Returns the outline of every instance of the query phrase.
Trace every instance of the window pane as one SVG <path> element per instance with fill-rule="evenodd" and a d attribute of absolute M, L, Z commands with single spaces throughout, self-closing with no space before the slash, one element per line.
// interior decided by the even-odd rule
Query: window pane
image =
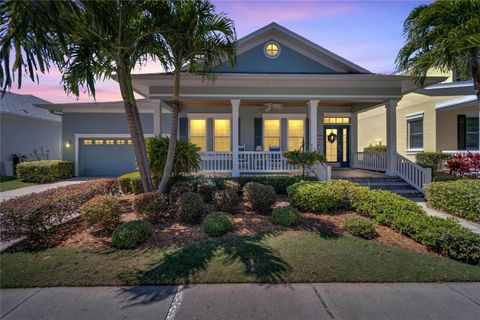
<path fill-rule="evenodd" d="M 423 148 L 423 135 L 411 135 L 410 138 L 410 148 Z"/>
<path fill-rule="evenodd" d="M 290 136 L 303 137 L 304 135 L 304 120 L 288 120 L 288 134 L 289 138 Z"/>
<path fill-rule="evenodd" d="M 466 148 L 471 149 L 475 149 L 479 147 L 479 136 L 478 132 L 474 132 L 476 133 L 467 133 L 466 136 Z"/>
<path fill-rule="evenodd" d="M 336 162 L 338 161 L 337 154 L 337 147 L 338 141 L 336 138 L 335 141 L 332 143 L 327 140 L 326 145 L 326 161 L 329 162 Z M 326 133 L 325 138 L 329 136 L 332 133 L 336 135 L 338 134 L 338 133 L 337 129 L 326 129 Z"/>
<path fill-rule="evenodd" d="M 423 120 L 414 120 L 409 122 L 410 124 L 410 133 L 412 134 L 419 133 L 423 133 Z"/>
<path fill-rule="evenodd" d="M 230 151 L 230 137 L 216 137 L 215 140 L 214 151 L 221 152 L 226 152 Z"/>
<path fill-rule="evenodd" d="M 269 147 L 279 147 L 280 145 L 280 138 L 278 137 L 265 137 L 264 140 L 264 146 L 265 150 L 268 150 Z"/>
<path fill-rule="evenodd" d="M 190 142 L 196 145 L 202 150 L 199 151 L 206 151 L 206 137 L 190 137 Z"/>
<path fill-rule="evenodd" d="M 190 136 L 194 137 L 195 136 L 206 136 L 206 120 L 202 119 L 198 119 L 194 120 L 190 120 L 190 128 L 189 132 Z"/>
<path fill-rule="evenodd" d="M 466 131 L 469 132 L 477 132 L 478 134 L 479 128 L 479 118 L 467 118 L 466 121 Z"/>
<path fill-rule="evenodd" d="M 215 119 L 214 124 L 215 137 L 216 136 L 228 136 L 229 138 L 231 130 L 230 129 L 230 120 L 226 119 Z"/>
<path fill-rule="evenodd" d="M 264 120 L 264 136 L 267 137 L 271 136 L 275 136 L 279 137 L 280 135 L 280 120 Z"/>
<path fill-rule="evenodd" d="M 301 150 L 303 147 L 303 143 L 304 139 L 300 137 L 301 138 L 295 137 L 289 137 L 288 142 L 288 151 L 290 151 Z"/>

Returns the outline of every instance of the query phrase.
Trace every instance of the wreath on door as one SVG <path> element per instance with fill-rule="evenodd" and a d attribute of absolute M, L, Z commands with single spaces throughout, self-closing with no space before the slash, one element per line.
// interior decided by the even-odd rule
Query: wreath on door
<path fill-rule="evenodd" d="M 335 142 L 337 138 L 337 134 L 336 134 L 332 132 L 332 133 L 329 134 L 327 138 L 328 142 L 333 143 Z"/>

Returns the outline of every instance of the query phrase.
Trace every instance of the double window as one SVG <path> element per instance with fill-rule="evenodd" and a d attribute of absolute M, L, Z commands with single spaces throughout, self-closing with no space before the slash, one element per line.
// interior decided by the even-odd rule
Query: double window
<path fill-rule="evenodd" d="M 303 150 L 304 145 L 305 129 L 305 119 L 286 119 L 287 127 L 287 150 L 290 151 L 299 150 Z M 281 128 L 281 119 L 264 119 L 263 130 L 264 137 L 263 138 L 264 150 L 268 150 L 275 147 L 280 148 L 282 147 Z"/>
<path fill-rule="evenodd" d="M 422 150 L 424 146 L 423 145 L 423 114 L 418 114 L 420 115 L 408 116 L 407 119 L 408 143 L 408 150 Z"/>
<path fill-rule="evenodd" d="M 213 151 L 218 152 L 227 152 L 231 151 L 231 119 L 213 119 Z M 190 142 L 197 145 L 201 150 L 199 151 L 207 151 L 207 138 L 208 140 L 207 131 L 207 119 L 190 119 L 189 124 L 189 138 Z"/>

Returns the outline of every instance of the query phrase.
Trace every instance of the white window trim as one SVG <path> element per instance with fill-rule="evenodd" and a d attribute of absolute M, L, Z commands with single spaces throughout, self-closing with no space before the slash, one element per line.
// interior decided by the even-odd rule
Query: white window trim
<path fill-rule="evenodd" d="M 205 122 L 205 148 L 206 150 L 199 152 L 207 152 L 208 150 L 208 132 L 209 134 L 207 118 L 199 118 L 193 117 L 195 118 L 188 118 L 188 124 L 187 122 L 188 132 L 188 141 L 190 141 L 191 135 L 190 121 L 193 120 L 204 120 Z M 193 136 L 196 137 L 203 137 L 201 136 Z"/>
<path fill-rule="evenodd" d="M 418 113 L 412 114 L 406 116 L 407 134 L 407 146 L 406 153 L 409 154 L 414 154 L 419 153 L 424 151 L 424 115 L 423 111 Z M 411 148 L 410 139 L 410 123 L 408 122 L 413 121 L 419 120 L 421 119 L 422 121 L 422 143 L 423 147 L 421 148 Z"/>
<path fill-rule="evenodd" d="M 273 40 L 268 40 L 264 46 L 264 50 L 263 51 L 265 56 L 269 59 L 278 59 L 276 58 L 280 57 L 281 53 L 282 52 L 281 47 L 279 43 Z M 277 46 L 278 50 L 278 51 L 277 55 L 273 56 L 268 55 L 266 49 L 269 44 L 273 44 Z"/>
<path fill-rule="evenodd" d="M 329 112 L 331 113 L 324 113 L 324 118 L 332 118 L 343 117 L 347 117 L 351 118 L 351 113 L 333 113 Z"/>
<path fill-rule="evenodd" d="M 131 138 L 130 134 L 81 134 L 75 133 L 74 136 L 75 143 L 74 147 L 75 159 L 75 176 L 78 176 L 79 172 L 79 140 L 83 138 L 110 138 L 110 137 L 114 139 L 119 138 Z M 154 134 L 144 134 L 145 137 L 154 137 Z"/>
<path fill-rule="evenodd" d="M 279 146 L 281 151 L 282 149 L 282 123 L 281 118 L 263 118 L 262 121 L 262 143 L 264 151 L 268 151 L 268 149 L 265 143 L 265 120 L 279 120 Z"/>

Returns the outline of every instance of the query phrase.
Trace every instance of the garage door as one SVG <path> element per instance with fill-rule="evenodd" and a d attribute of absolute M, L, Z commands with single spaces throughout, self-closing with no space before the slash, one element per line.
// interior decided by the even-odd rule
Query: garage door
<path fill-rule="evenodd" d="M 130 139 L 124 138 L 83 138 L 79 140 L 79 176 L 99 176 L 103 177 L 116 176 L 135 171 L 137 167 L 132 144 Z"/>

